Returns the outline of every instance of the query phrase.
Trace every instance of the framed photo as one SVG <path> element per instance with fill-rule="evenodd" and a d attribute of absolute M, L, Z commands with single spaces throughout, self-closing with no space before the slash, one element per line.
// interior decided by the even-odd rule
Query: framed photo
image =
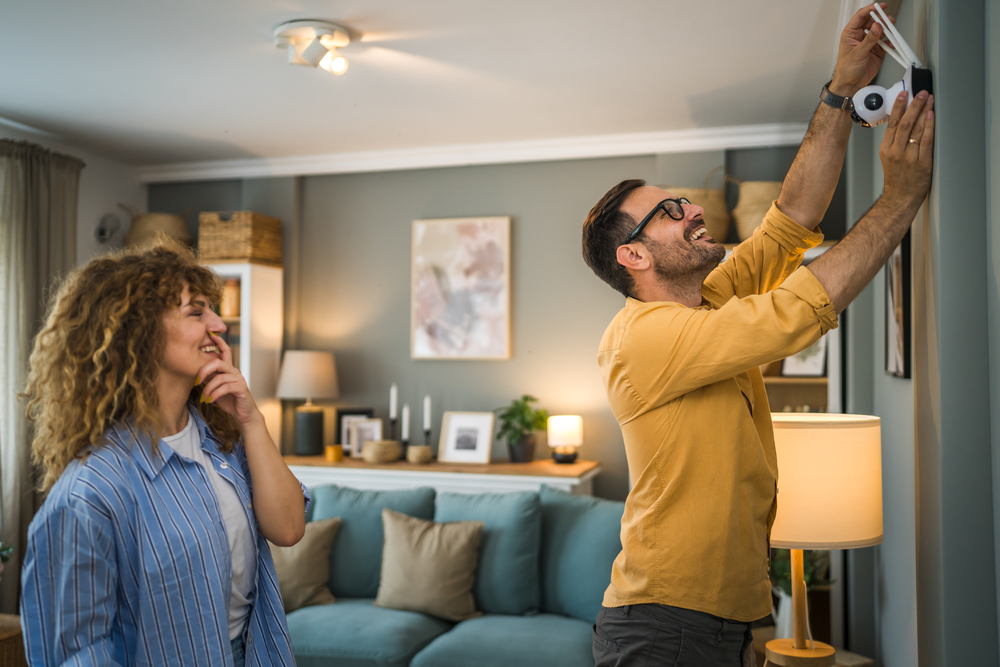
<path fill-rule="evenodd" d="M 470 412 L 444 412 L 438 451 L 438 460 L 442 462 L 463 463 L 476 463 L 489 464 L 493 438 L 495 414 L 491 412 L 480 413 Z"/>
<path fill-rule="evenodd" d="M 911 378 L 911 248 L 911 238 L 909 230 L 887 261 L 885 273 L 885 369 L 888 374 L 902 378 Z"/>
<path fill-rule="evenodd" d="M 414 220 L 412 232 L 411 302 L 411 358 L 418 359 L 510 359 L 510 217 L 505 217 Z"/>
<path fill-rule="evenodd" d="M 782 367 L 782 375 L 792 377 L 821 377 L 825 375 L 826 371 L 827 347 L 827 337 L 824 335 L 813 345 L 783 360 Z"/>
<path fill-rule="evenodd" d="M 349 433 L 349 440 L 351 451 L 351 455 L 355 457 L 361 457 L 364 444 L 369 441 L 377 441 L 382 439 L 382 419 L 359 419 L 351 422 Z"/>
<path fill-rule="evenodd" d="M 336 412 L 336 425 L 335 442 L 344 446 L 345 450 L 345 455 L 350 455 L 350 442 L 349 438 L 350 430 L 350 425 L 355 421 L 372 418 L 374 415 L 374 410 L 370 408 L 346 408 L 342 409 L 338 408 Z"/>

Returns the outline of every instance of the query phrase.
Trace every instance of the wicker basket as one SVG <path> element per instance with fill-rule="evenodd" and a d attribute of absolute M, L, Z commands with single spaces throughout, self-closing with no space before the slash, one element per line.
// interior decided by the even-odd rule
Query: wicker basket
<path fill-rule="evenodd" d="M 725 243 L 730 223 L 730 215 L 727 207 L 724 188 L 712 189 L 707 187 L 710 180 L 720 169 L 725 169 L 724 164 L 714 169 L 705 177 L 702 188 L 689 188 L 666 186 L 661 186 L 676 198 L 684 197 L 704 209 L 704 220 L 708 235 L 720 243 Z"/>
<path fill-rule="evenodd" d="M 225 219 L 221 212 L 202 212 L 199 217 L 200 226 L 198 243 L 199 257 L 200 261 L 235 260 L 282 266 L 282 225 L 280 219 L 249 211 L 234 211 L 229 219 Z"/>
<path fill-rule="evenodd" d="M 366 462 L 375 464 L 386 463 L 399 460 L 401 457 L 401 449 L 398 441 L 386 440 L 381 440 L 377 441 L 365 441 L 362 451 L 362 457 Z"/>
<path fill-rule="evenodd" d="M 425 445 L 412 445 L 407 448 L 407 461 L 413 464 L 424 464 L 428 463 L 432 460 L 433 455 L 430 447 Z"/>
<path fill-rule="evenodd" d="M 756 181 L 741 181 L 739 185 L 739 198 L 736 206 L 731 213 L 736 222 L 738 235 L 741 241 L 750 238 L 757 227 L 761 225 L 765 215 L 780 193 L 782 182 Z"/>

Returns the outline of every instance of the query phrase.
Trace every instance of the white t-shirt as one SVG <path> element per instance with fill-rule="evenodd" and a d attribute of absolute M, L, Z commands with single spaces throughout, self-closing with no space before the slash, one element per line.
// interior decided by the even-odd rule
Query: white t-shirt
<path fill-rule="evenodd" d="M 198 432 L 194 425 L 194 420 L 189 413 L 187 424 L 180 433 L 162 438 L 176 453 L 203 466 L 206 471 L 214 489 L 228 534 L 233 572 L 229 616 L 229 633 L 231 641 L 241 634 L 250 612 L 249 596 L 253 589 L 256 573 L 256 551 L 246 513 L 234 486 L 218 472 L 210 455 L 202 449 Z"/>

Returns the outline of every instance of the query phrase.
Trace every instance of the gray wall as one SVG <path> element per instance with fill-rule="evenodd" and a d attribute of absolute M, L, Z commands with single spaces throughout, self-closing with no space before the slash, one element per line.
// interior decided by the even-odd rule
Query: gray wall
<path fill-rule="evenodd" d="M 993 511 L 994 551 L 996 566 L 996 578 L 1000 582 L 1000 334 L 1000 273 L 1000 0 L 988 0 L 986 4 L 987 19 L 984 23 L 987 37 L 985 62 L 987 66 L 985 111 L 987 146 L 987 194 L 988 210 L 987 241 L 987 297 L 990 335 L 990 404 L 993 463 Z"/>
<path fill-rule="evenodd" d="M 1000 463 L 997 424 L 991 432 L 991 407 L 1000 409 L 1000 303 L 997 296 L 997 211 L 987 212 L 987 123 L 996 124 L 984 95 L 984 79 L 992 84 L 991 93 L 996 95 L 998 69 L 985 59 L 985 44 L 997 45 L 996 0 L 990 0 L 993 31 L 988 30 L 983 0 L 921 0 L 903 5 L 896 25 L 934 71 L 937 115 L 935 178 L 929 200 L 918 214 L 913 229 L 913 380 L 892 379 L 884 373 L 884 288 L 882 275 L 851 310 L 850 329 L 854 336 L 848 362 L 853 409 L 865 407 L 870 386 L 872 409 L 882 418 L 885 539 L 870 561 L 862 552 L 851 557 L 855 621 L 869 614 L 864 591 L 867 576 L 872 578 L 876 654 L 881 665 L 998 665 L 998 646 L 994 507 Z M 857 214 L 864 205 L 858 198 L 878 192 L 882 185 L 877 153 L 881 132 L 874 132 L 870 140 L 852 141 L 851 214 Z M 864 152 L 872 160 L 871 188 L 865 185 Z M 884 83 L 898 78 L 901 70 L 890 63 Z M 858 622 L 851 640 L 870 641 Z M 995 136 L 989 142 L 994 167 L 998 150 Z M 872 367 L 870 381 L 863 369 L 870 358 Z M 991 172 L 991 185 L 998 185 L 997 173 Z"/>

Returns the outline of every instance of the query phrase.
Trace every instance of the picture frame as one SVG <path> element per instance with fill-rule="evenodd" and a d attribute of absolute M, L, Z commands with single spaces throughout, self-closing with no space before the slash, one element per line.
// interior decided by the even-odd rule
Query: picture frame
<path fill-rule="evenodd" d="M 440 462 L 488 464 L 490 460 L 494 433 L 495 414 L 491 412 L 444 412 L 442 419 L 442 424 L 437 457 Z"/>
<path fill-rule="evenodd" d="M 822 377 L 826 375 L 827 348 L 827 336 L 823 335 L 814 345 L 784 359 L 782 363 L 781 375 L 787 377 Z"/>
<path fill-rule="evenodd" d="M 456 360 L 490 360 L 509 359 L 511 354 L 510 306 L 510 217 L 482 217 L 476 218 L 434 219 L 414 220 L 412 230 L 411 297 L 411 357 L 415 359 Z"/>
<path fill-rule="evenodd" d="M 345 455 L 350 455 L 350 444 L 349 435 L 351 422 L 363 419 L 369 419 L 374 417 L 374 409 L 370 408 L 338 408 L 336 411 L 336 421 L 335 444 L 340 444 L 344 446 L 345 451 Z"/>
<path fill-rule="evenodd" d="M 911 318 L 911 234 L 908 230 L 900 244 L 889 257 L 885 269 L 885 373 L 895 377 L 907 379 L 912 377 L 911 362 Z"/>
<path fill-rule="evenodd" d="M 361 457 L 364 444 L 369 441 L 378 441 L 382 439 L 383 425 L 381 418 L 362 419 L 352 420 L 350 424 L 349 437 L 351 456 L 356 457 Z"/>

